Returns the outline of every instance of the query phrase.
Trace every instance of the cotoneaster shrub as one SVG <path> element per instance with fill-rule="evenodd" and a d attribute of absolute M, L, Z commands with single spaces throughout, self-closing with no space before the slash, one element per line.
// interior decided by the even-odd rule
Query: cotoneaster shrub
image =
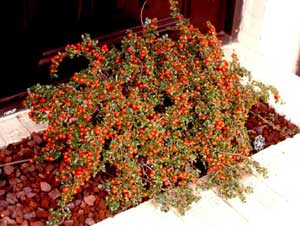
<path fill-rule="evenodd" d="M 70 212 L 66 206 L 88 181 L 100 172 L 111 175 L 98 183 L 108 192 L 107 204 L 112 211 L 123 209 L 137 205 L 146 199 L 152 198 L 161 204 L 163 211 L 175 206 L 181 214 L 199 197 L 192 192 L 191 183 L 208 188 L 214 186 L 222 196 L 229 198 L 238 196 L 244 200 L 244 194 L 251 189 L 242 185 L 240 179 L 242 175 L 249 173 L 254 169 L 261 173 L 266 171 L 249 157 L 250 145 L 245 124 L 249 109 L 260 100 L 267 101 L 271 92 L 279 99 L 275 89 L 252 80 L 248 71 L 240 66 L 235 55 L 230 63 L 224 58 L 220 42 L 217 38 L 215 28 L 208 22 L 208 32 L 203 34 L 180 15 L 176 1 L 170 0 L 171 14 L 178 22 L 176 26 L 178 38 L 172 39 L 166 35 L 160 35 L 157 31 L 157 19 L 145 19 L 143 34 L 139 35 L 129 31 L 123 39 L 120 48 L 101 46 L 88 35 L 84 35 L 81 43 L 67 45 L 64 52 L 57 54 L 52 60 L 50 71 L 51 76 L 59 76 L 58 67 L 66 57 L 72 58 L 82 56 L 89 60 L 89 67 L 74 74 L 68 82 L 55 85 L 37 85 L 30 88 L 26 104 L 31 110 L 30 115 L 33 121 L 42 122 L 47 121 L 49 125 L 43 136 L 46 145 L 41 153 L 35 157 L 32 161 L 61 161 L 60 169 L 57 179 L 61 184 L 62 196 L 58 202 L 59 208 L 52 211 L 52 217 L 47 225 L 58 225 L 61 219 L 69 216 Z M 207 181 L 199 183 L 200 170 L 196 167 L 200 163 L 207 172 Z"/>

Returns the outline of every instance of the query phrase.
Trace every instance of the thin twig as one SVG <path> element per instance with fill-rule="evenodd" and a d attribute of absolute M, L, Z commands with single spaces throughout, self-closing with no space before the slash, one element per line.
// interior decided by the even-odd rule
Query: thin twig
<path fill-rule="evenodd" d="M 173 191 L 175 188 L 175 187 L 169 178 L 170 177 L 166 177 L 168 181 L 168 183 L 171 187 Z"/>
<path fill-rule="evenodd" d="M 255 116 L 256 116 L 264 122 L 270 126 L 274 129 L 280 131 L 280 128 L 277 127 L 272 123 L 260 115 L 258 114 L 256 114 L 252 111 L 248 111 Z"/>
<path fill-rule="evenodd" d="M 21 163 L 29 162 L 31 160 L 29 159 L 23 159 L 25 160 L 20 160 L 12 162 L 1 164 L 0 163 L 0 168 L 11 165 L 13 165 Z"/>
<path fill-rule="evenodd" d="M 146 171 L 145 171 L 144 167 L 146 167 L 150 170 L 152 170 L 152 168 L 146 164 L 144 163 L 140 163 L 143 173 L 147 178 L 147 181 L 150 181 Z"/>
<path fill-rule="evenodd" d="M 219 173 L 219 171 L 214 171 L 216 172 L 212 175 L 208 175 L 210 176 L 209 179 L 211 182 Z"/>
<path fill-rule="evenodd" d="M 218 153 L 224 154 L 233 155 L 240 156 L 246 158 L 250 157 L 239 153 L 225 152 L 223 151 Z"/>
<path fill-rule="evenodd" d="M 105 174 L 111 177 L 115 177 L 115 176 L 107 172 L 102 172 Z"/>
<path fill-rule="evenodd" d="M 143 11 L 145 7 L 146 3 L 147 5 L 148 0 L 146 0 L 143 4 L 141 9 L 140 16 L 141 23 L 144 28 L 143 17 Z"/>
<path fill-rule="evenodd" d="M 141 162 L 142 166 L 144 166 L 148 168 L 149 170 L 153 170 L 153 168 L 152 168 L 146 164 L 142 162 L 142 164 Z"/>
<path fill-rule="evenodd" d="M 256 131 L 249 129 L 248 131 L 249 133 L 253 133 L 256 134 Z"/>
<path fill-rule="evenodd" d="M 279 133 L 284 135 L 285 136 L 289 136 L 291 135 L 287 132 L 281 130 L 283 129 L 279 126 L 277 126 L 273 123 L 269 121 L 260 115 L 258 113 L 257 116 L 254 112 L 250 111 L 249 112 L 255 116 L 255 115 L 264 122 L 270 126 L 275 130 L 279 131 Z"/>

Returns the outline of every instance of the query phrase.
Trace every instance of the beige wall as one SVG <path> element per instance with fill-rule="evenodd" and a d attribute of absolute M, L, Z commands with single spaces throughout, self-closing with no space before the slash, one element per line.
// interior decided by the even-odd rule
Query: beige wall
<path fill-rule="evenodd" d="M 253 63 L 257 66 L 267 67 L 271 70 L 294 73 L 296 72 L 296 66 L 299 55 L 300 37 L 300 0 L 244 0 L 243 13 L 242 21 L 239 34 L 238 41 L 249 50 L 249 55 L 251 55 Z"/>

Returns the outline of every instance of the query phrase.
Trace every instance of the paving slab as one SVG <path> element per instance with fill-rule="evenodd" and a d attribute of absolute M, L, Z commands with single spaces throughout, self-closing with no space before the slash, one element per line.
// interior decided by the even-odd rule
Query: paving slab
<path fill-rule="evenodd" d="M 28 110 L 24 110 L 26 111 L 19 112 L 16 116 L 16 117 L 20 122 L 29 132 L 30 133 L 35 132 L 39 132 L 44 131 L 47 127 L 47 123 L 35 123 L 29 118 L 28 114 Z"/>
<path fill-rule="evenodd" d="M 95 226 L 131 226 L 136 225 L 151 226 L 155 225 L 176 226 L 183 226 L 183 220 L 177 214 L 172 211 L 166 213 L 161 211 L 154 205 L 152 201 L 148 201 L 134 208 L 128 210 L 119 214 L 114 217 L 106 219 L 94 225 Z"/>
<path fill-rule="evenodd" d="M 1 137 L 1 134 L 0 137 L 0 148 L 2 148 L 6 146 L 6 140 L 5 142 L 4 138 Z"/>
<path fill-rule="evenodd" d="M 278 226 L 277 221 L 282 223 L 284 219 L 283 219 L 278 215 L 282 210 L 286 210 L 289 206 L 285 199 L 273 191 L 267 186 L 262 182 L 254 176 L 251 176 L 244 179 L 243 182 L 246 185 L 250 185 L 254 188 L 254 192 L 247 195 L 246 199 L 246 203 L 243 203 L 237 198 L 226 200 L 223 201 L 228 204 L 229 207 L 235 209 L 235 211 L 242 215 L 242 216 L 248 220 L 249 225 L 254 226 L 265 225 L 269 225 L 272 221 L 274 226 L 274 221 Z"/>
<path fill-rule="evenodd" d="M 284 141 L 267 149 L 253 157 L 268 169 L 268 178 L 264 179 L 258 178 L 271 189 L 282 196 L 288 203 L 292 204 L 296 204 L 300 210 L 300 182 L 299 178 L 300 166 L 300 133 L 292 138 L 287 139 Z"/>
<path fill-rule="evenodd" d="M 106 219 L 94 225 L 95 226 L 125 226 L 138 225 L 151 226 L 155 225 L 174 226 L 226 226 L 230 223 L 231 226 L 248 226 L 248 221 L 236 211 L 228 206 L 225 202 L 212 191 L 201 192 L 201 199 L 197 203 L 193 203 L 192 208 L 186 212 L 184 216 L 179 215 L 175 210 L 171 210 L 167 213 L 163 212 L 151 201 L 146 202 L 134 208 L 128 210 L 119 214 L 114 217 Z"/>
<path fill-rule="evenodd" d="M 193 203 L 192 209 L 187 212 L 183 218 L 184 222 L 183 226 L 196 226 L 200 225 L 207 226 L 225 226 L 229 225 L 234 226 L 249 226 L 249 220 L 233 208 L 232 208 L 221 198 L 215 194 L 212 190 L 206 191 L 201 191 L 201 199 L 197 203 Z"/>
<path fill-rule="evenodd" d="M 10 118 L 2 119 L 0 122 L 0 132 L 1 136 L 4 140 L 7 145 L 10 144 L 17 142 L 29 136 L 30 134 L 27 130 L 19 121 L 16 117 L 8 117 Z"/>

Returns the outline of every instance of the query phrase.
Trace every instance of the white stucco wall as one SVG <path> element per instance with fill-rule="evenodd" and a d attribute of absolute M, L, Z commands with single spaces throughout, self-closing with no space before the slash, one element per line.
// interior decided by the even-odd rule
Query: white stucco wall
<path fill-rule="evenodd" d="M 300 0 L 244 0 L 242 19 L 238 40 L 245 50 L 246 48 L 247 55 L 245 64 L 255 70 L 259 67 L 267 68 L 269 72 L 264 76 L 272 76 L 274 70 L 277 75 L 279 71 L 283 73 L 295 73 L 296 69 L 296 64 L 299 57 L 300 43 Z"/>

